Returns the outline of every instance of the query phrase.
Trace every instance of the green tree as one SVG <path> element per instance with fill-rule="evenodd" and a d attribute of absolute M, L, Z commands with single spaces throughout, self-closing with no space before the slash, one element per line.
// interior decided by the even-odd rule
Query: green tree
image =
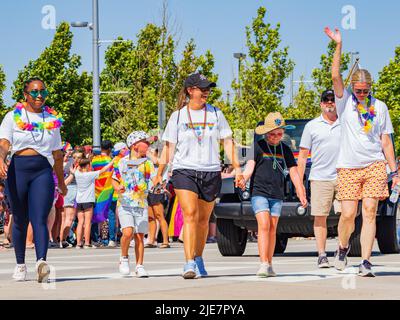
<path fill-rule="evenodd" d="M 394 129 L 395 133 L 395 144 L 397 152 L 399 154 L 400 146 L 400 130 L 399 132 L 400 124 L 400 46 L 395 49 L 395 54 L 394 58 L 390 60 L 389 64 L 383 67 L 383 68 L 379 73 L 379 77 L 378 81 L 374 84 L 373 88 L 376 98 L 377 98 L 385 102 L 388 107 Z"/>
<path fill-rule="evenodd" d="M 257 17 L 254 18 L 251 26 L 246 27 L 246 42 L 248 49 L 248 58 L 243 65 L 240 76 L 241 90 L 241 94 L 239 98 L 237 95 L 230 110 L 233 115 L 226 116 L 233 120 L 231 124 L 233 128 L 246 129 L 252 129 L 256 127 L 257 122 L 261 120 L 271 111 L 283 111 L 282 98 L 285 86 L 284 81 L 292 71 L 294 67 L 294 62 L 288 58 L 288 47 L 279 50 L 280 41 L 280 23 L 273 27 L 270 24 L 265 22 L 266 10 L 264 7 L 260 7 L 257 12 Z M 233 81 L 232 87 L 236 92 L 239 88 L 239 81 Z"/>
<path fill-rule="evenodd" d="M 105 56 L 105 67 L 101 75 L 101 85 L 102 91 L 118 91 L 127 92 L 123 94 L 104 94 L 101 98 L 103 123 L 102 128 L 103 136 L 113 141 L 122 140 L 133 130 L 146 130 L 158 128 L 158 103 L 164 100 L 168 117 L 176 108 L 177 97 L 185 78 L 191 73 L 197 70 L 203 73 L 211 80 L 216 81 L 217 77 L 212 71 L 214 64 L 214 58 L 208 50 L 205 55 L 195 55 L 196 46 L 193 39 L 186 44 L 180 61 L 175 61 L 176 53 L 175 41 L 165 25 L 159 26 L 152 24 L 148 24 L 138 33 L 136 44 L 132 41 L 114 43 L 107 50 Z M 222 93 L 217 89 L 212 94 L 210 102 L 216 101 Z"/>
<path fill-rule="evenodd" d="M 0 117 L 1 121 L 8 110 L 5 105 L 4 102 L 3 97 L 3 93 L 6 88 L 6 77 L 2 66 L 0 64 Z"/>
<path fill-rule="evenodd" d="M 46 102 L 49 106 L 53 107 L 59 112 L 61 112 L 65 121 L 61 131 L 63 139 L 69 141 L 74 145 L 84 143 L 91 143 L 92 131 L 91 93 L 92 87 L 92 80 L 90 75 L 84 72 L 80 75 L 77 70 L 81 65 L 80 56 L 70 53 L 73 36 L 70 30 L 68 22 L 62 22 L 57 28 L 53 39 L 50 45 L 44 49 L 44 50 L 36 60 L 31 60 L 23 69 L 19 71 L 17 79 L 13 82 L 13 98 L 17 101 L 23 100 L 23 82 L 31 77 L 40 77 L 46 84 L 49 91 L 49 96 Z"/>
<path fill-rule="evenodd" d="M 294 98 L 293 105 L 291 105 L 285 110 L 284 115 L 286 118 L 299 119 L 315 118 L 320 112 L 320 96 L 322 92 L 333 87 L 331 72 L 331 68 L 336 45 L 332 40 L 328 45 L 327 54 L 321 55 L 320 61 L 320 65 L 318 68 L 314 68 L 312 72 L 312 78 L 314 81 L 314 88 L 308 90 L 302 81 Z M 342 59 L 341 70 L 342 74 L 348 70 L 350 59 L 350 53 L 342 53 Z M 304 77 L 301 78 L 303 81 Z"/>

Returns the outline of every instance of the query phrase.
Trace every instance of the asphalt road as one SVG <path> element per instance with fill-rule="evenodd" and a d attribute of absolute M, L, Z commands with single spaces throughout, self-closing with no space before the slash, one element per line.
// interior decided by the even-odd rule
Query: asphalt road
<path fill-rule="evenodd" d="M 38 284 L 35 280 L 34 268 L 35 262 L 34 250 L 27 249 L 28 282 L 14 282 L 11 278 L 15 262 L 13 249 L 0 249 L 0 300 L 7 299 L 145 299 L 201 300 L 206 299 L 238 299 L 242 300 L 251 299 L 261 300 L 283 299 L 400 299 L 400 254 L 381 255 L 376 246 L 372 259 L 377 278 L 362 278 L 357 275 L 360 258 L 349 258 L 349 266 L 344 272 L 337 272 L 334 268 L 320 270 L 316 266 L 316 255 L 314 251 L 315 244 L 313 240 L 298 240 L 290 239 L 286 253 L 274 258 L 274 268 L 278 276 L 274 278 L 260 279 L 255 276 L 259 265 L 256 243 L 249 243 L 243 257 L 221 257 L 216 244 L 207 244 L 205 255 L 206 266 L 210 275 L 207 279 L 185 280 L 181 277 L 183 262 L 183 244 L 173 243 L 171 249 L 145 249 L 145 266 L 150 276 L 146 279 L 139 279 L 132 275 L 124 278 L 119 275 L 118 270 L 119 249 L 89 249 L 85 250 L 67 249 L 49 249 L 48 260 L 52 267 L 52 281 L 47 284 Z M 329 240 L 328 251 L 332 257 L 336 244 L 336 240 Z"/>

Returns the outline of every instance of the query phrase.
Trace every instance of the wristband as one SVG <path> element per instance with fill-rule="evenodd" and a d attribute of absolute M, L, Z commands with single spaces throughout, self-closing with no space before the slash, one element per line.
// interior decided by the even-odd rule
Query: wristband
<path fill-rule="evenodd" d="M 397 171 L 392 171 L 394 172 L 390 172 L 389 175 L 390 178 L 398 177 L 399 175 Z"/>

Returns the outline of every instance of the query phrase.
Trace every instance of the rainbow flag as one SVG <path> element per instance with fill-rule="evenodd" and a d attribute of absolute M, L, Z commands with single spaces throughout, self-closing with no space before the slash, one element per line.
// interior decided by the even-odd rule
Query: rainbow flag
<path fill-rule="evenodd" d="M 129 155 L 129 150 L 124 150 L 126 151 L 121 151 L 115 158 L 113 166 L 114 168 L 114 172 L 117 178 L 119 179 L 121 178 L 119 170 L 119 161 L 126 156 Z M 117 201 L 118 199 L 118 194 L 115 190 L 113 193 L 112 201 Z"/>
<path fill-rule="evenodd" d="M 308 153 L 307 162 L 305 163 L 310 164 L 312 163 L 311 158 L 311 152 Z M 294 151 L 296 152 L 293 152 L 294 157 L 296 161 L 297 162 L 299 155 L 299 151 Z"/>
<path fill-rule="evenodd" d="M 175 197 L 169 225 L 168 234 L 169 237 L 179 237 L 181 230 L 183 226 L 183 216 L 181 208 L 178 201 L 177 197 Z"/>
<path fill-rule="evenodd" d="M 112 168 L 100 175 L 98 179 L 96 179 L 95 184 L 95 188 L 96 204 L 94 210 L 92 221 L 93 223 L 97 223 L 105 221 L 108 217 L 108 213 L 109 209 L 112 199 L 113 194 L 112 179 Z M 92 161 L 92 166 L 94 171 L 99 171 L 111 161 L 111 157 L 103 155 L 99 155 L 94 157 Z"/>

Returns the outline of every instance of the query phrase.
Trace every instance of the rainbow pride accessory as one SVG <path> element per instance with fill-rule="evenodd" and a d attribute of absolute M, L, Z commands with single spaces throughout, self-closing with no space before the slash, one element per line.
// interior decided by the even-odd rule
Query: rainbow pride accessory
<path fill-rule="evenodd" d="M 17 125 L 21 130 L 32 131 L 54 130 L 61 127 L 64 121 L 61 114 L 59 114 L 54 110 L 47 106 L 42 107 L 42 112 L 48 113 L 52 117 L 56 118 L 55 120 L 47 122 L 36 122 L 28 123 L 21 120 L 22 111 L 26 106 L 22 103 L 17 103 L 14 110 L 14 120 Z"/>
<path fill-rule="evenodd" d="M 362 123 L 364 132 L 368 134 L 371 130 L 372 129 L 374 124 L 374 120 L 376 116 L 374 105 L 372 105 L 372 96 L 370 95 L 366 98 L 367 108 L 367 109 L 360 103 L 354 94 L 353 95 L 353 101 L 356 103 L 360 121 Z"/>
<path fill-rule="evenodd" d="M 69 150 L 73 150 L 72 145 L 68 142 L 66 141 L 62 143 L 63 147 L 62 150 L 65 152 Z"/>

